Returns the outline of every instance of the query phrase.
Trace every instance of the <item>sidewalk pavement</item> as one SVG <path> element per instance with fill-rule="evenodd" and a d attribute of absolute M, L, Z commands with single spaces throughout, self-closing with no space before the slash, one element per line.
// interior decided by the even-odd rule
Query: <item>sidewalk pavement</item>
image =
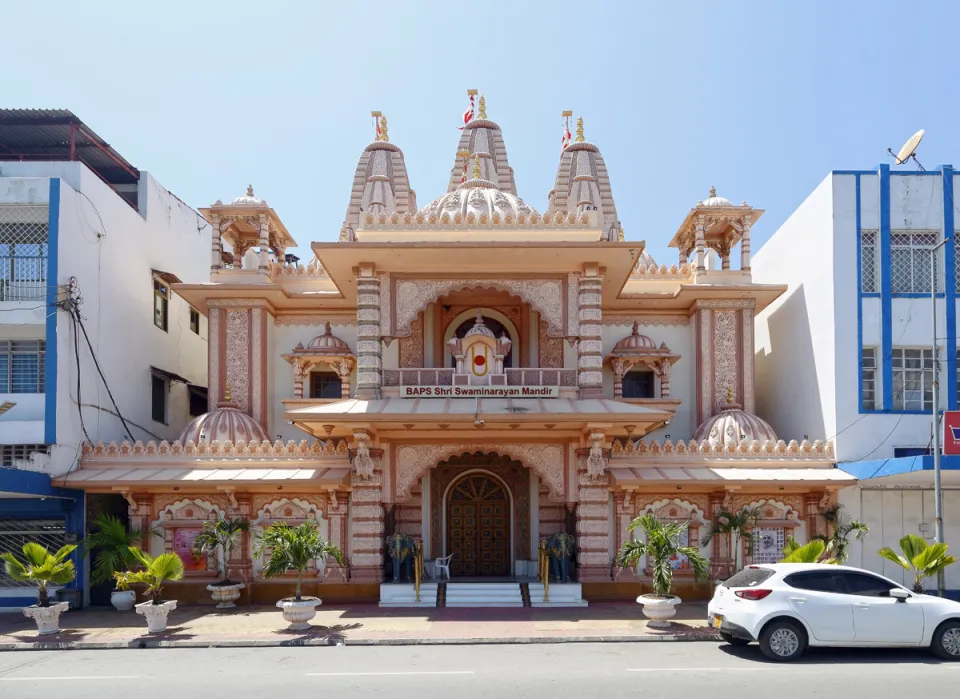
<path fill-rule="evenodd" d="M 167 633 L 148 634 L 144 618 L 133 611 L 121 612 L 102 607 L 69 612 L 61 615 L 59 634 L 39 636 L 34 622 L 18 613 L 0 614 L 0 650 L 100 649 L 105 648 L 301 646 L 306 645 L 405 645 L 667 641 L 715 641 L 719 638 L 706 624 L 706 604 L 681 604 L 669 630 L 649 629 L 638 605 L 629 603 L 592 603 L 588 608 L 475 608 L 383 609 L 374 605 L 320 606 L 309 631 L 288 631 L 277 607 L 253 606 L 225 610 L 191 605 L 171 612 Z"/>

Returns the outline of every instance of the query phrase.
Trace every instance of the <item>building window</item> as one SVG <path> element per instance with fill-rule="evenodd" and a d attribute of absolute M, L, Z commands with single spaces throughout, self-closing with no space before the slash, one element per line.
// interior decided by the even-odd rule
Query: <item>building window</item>
<path fill-rule="evenodd" d="M 195 309 L 191 307 L 189 312 L 190 330 L 194 333 L 198 335 L 200 334 L 200 313 Z"/>
<path fill-rule="evenodd" d="M 154 296 L 154 324 L 160 329 L 166 332 L 168 329 L 168 315 L 170 291 L 168 284 L 155 276 L 153 280 Z"/>
<path fill-rule="evenodd" d="M 32 205 L 0 205 L 0 301 L 34 301 L 46 299 L 46 290 L 48 250 L 48 207 Z"/>
<path fill-rule="evenodd" d="M 622 396 L 625 398 L 654 398 L 654 376 L 652 371 L 646 370 L 634 370 L 626 373 L 623 378 L 622 385 Z"/>
<path fill-rule="evenodd" d="M 167 403 L 168 387 L 167 380 L 156 375 L 152 375 L 151 379 L 152 397 L 152 419 L 157 422 L 167 424 Z"/>
<path fill-rule="evenodd" d="M 876 398 L 877 376 L 876 348 L 862 348 L 861 353 L 861 367 L 862 383 L 861 387 L 862 405 L 863 410 L 877 410 Z"/>
<path fill-rule="evenodd" d="M 15 444 L 11 445 L 0 445 L 0 466 L 10 468 L 15 466 L 17 462 L 28 461 L 33 454 L 45 454 L 49 453 L 48 446 L 41 444 Z"/>
<path fill-rule="evenodd" d="M 865 230 L 861 232 L 861 289 L 863 293 L 879 293 L 879 267 L 878 232 Z"/>
<path fill-rule="evenodd" d="M 891 232 L 891 283 L 892 293 L 931 293 L 931 249 L 940 242 L 940 232 Z M 943 291 L 942 263 L 938 267 L 937 291 Z"/>
<path fill-rule="evenodd" d="M 892 357 L 893 377 L 894 409 L 906 411 L 931 411 L 933 406 L 932 388 L 933 374 L 933 351 L 928 349 L 916 349 L 894 348 Z"/>
<path fill-rule="evenodd" d="M 322 399 L 337 399 L 342 398 L 342 382 L 340 378 L 336 373 L 328 371 L 316 371 L 311 374 L 311 397 Z"/>
<path fill-rule="evenodd" d="M 926 456 L 931 454 L 931 449 L 927 447 L 894 447 L 894 458 L 912 457 L 921 456 Z"/>
<path fill-rule="evenodd" d="M 0 342 L 0 393 L 26 393 L 33 394 L 45 392 L 45 340 L 7 340 Z"/>
<path fill-rule="evenodd" d="M 188 385 L 189 405 L 189 414 L 191 418 L 201 415 L 207 412 L 208 404 L 208 398 L 207 389 L 199 386 Z"/>

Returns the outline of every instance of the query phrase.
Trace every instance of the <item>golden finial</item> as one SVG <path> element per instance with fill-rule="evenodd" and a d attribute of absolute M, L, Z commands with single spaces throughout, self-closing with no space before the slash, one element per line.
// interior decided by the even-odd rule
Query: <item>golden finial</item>
<path fill-rule="evenodd" d="M 711 186 L 709 192 L 709 197 L 713 198 L 717 196 L 716 190 L 715 186 Z"/>
<path fill-rule="evenodd" d="M 618 241 L 623 242 L 625 239 L 625 235 L 623 227 L 621 226 L 619 230 L 618 239 Z"/>
<path fill-rule="evenodd" d="M 727 403 L 729 404 L 733 404 L 734 402 L 734 394 L 733 389 L 732 387 L 728 387 L 727 396 Z"/>
<path fill-rule="evenodd" d="M 226 384 L 224 392 L 224 402 L 231 402 L 232 400 L 231 389 L 229 384 Z"/>
<path fill-rule="evenodd" d="M 249 184 L 247 190 L 246 196 L 250 197 L 254 197 L 254 191 L 252 185 L 253 184 Z"/>
<path fill-rule="evenodd" d="M 383 114 L 380 117 L 380 131 L 381 129 L 380 139 L 385 142 L 389 141 L 388 136 L 387 118 Z"/>
<path fill-rule="evenodd" d="M 459 149 L 456 154 L 457 158 L 459 158 L 464 159 L 469 158 L 470 154 L 469 150 L 465 149 Z"/>
<path fill-rule="evenodd" d="M 475 154 L 474 156 L 473 175 L 473 179 L 481 179 L 482 176 L 481 171 L 479 154 Z"/>
<path fill-rule="evenodd" d="M 480 95 L 479 100 L 479 112 L 478 119 L 487 119 L 485 104 L 485 99 L 483 95 Z"/>
<path fill-rule="evenodd" d="M 585 142 L 583 122 L 583 118 L 581 115 L 577 120 L 575 142 Z"/>

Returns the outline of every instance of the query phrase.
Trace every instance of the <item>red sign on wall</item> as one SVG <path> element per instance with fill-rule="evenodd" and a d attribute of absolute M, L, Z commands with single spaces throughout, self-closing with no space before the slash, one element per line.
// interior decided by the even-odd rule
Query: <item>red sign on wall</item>
<path fill-rule="evenodd" d="M 943 414 L 943 455 L 960 455 L 960 411 L 945 411 Z"/>

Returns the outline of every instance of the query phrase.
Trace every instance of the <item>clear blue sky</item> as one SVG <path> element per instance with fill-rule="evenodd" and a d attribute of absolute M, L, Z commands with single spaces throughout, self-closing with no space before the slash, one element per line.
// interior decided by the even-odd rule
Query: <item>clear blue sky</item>
<path fill-rule="evenodd" d="M 381 109 L 388 116 L 391 140 L 402 148 L 420 207 L 444 191 L 457 144 L 466 88 L 478 88 L 486 96 L 489 116 L 501 125 L 521 196 L 542 210 L 556 174 L 563 108 L 584 116 L 587 139 L 598 145 L 606 159 L 619 212 L 629 239 L 643 239 L 658 262 L 675 262 L 675 252 L 664 247 L 689 208 L 713 186 L 736 203 L 744 200 L 768 212 L 754 230 L 755 249 L 768 238 L 831 169 L 873 167 L 920 127 L 927 130 L 919 155 L 926 168 L 960 161 L 956 81 L 960 6 L 957 2 L 866 0 L 659 2 L 414 1 L 306 2 L 247 0 L 150 3 L 50 1 L 9 3 L 4 7 L 0 106 L 71 109 L 131 161 L 196 208 L 241 194 L 249 182 L 276 209 L 304 251 L 310 241 L 337 239 L 358 157 L 372 137 L 370 109 Z"/>

